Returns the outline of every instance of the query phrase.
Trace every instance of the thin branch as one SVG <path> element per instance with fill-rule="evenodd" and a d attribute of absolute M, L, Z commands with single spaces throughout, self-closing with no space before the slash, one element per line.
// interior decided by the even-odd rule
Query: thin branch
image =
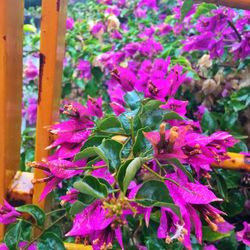
<path fill-rule="evenodd" d="M 241 35 L 240 34 L 233 23 L 232 22 L 228 20 L 227 22 L 232 29 L 233 29 L 236 34 L 239 41 L 240 43 L 242 40 Z"/>

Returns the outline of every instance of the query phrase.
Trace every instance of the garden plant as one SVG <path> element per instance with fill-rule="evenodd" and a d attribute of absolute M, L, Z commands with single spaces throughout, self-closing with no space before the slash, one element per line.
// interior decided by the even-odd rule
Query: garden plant
<path fill-rule="evenodd" d="M 249 160 L 250 108 L 250 11 L 234 9 L 203 2 L 194 5 L 193 1 L 169 0 L 116 0 L 89 0 L 84 2 L 69 1 L 62 89 L 61 121 L 46 127 L 54 139 L 51 145 L 45 149 L 51 151 L 49 158 L 39 162 L 34 162 L 34 143 L 37 103 L 39 43 L 40 30 L 35 21 L 40 15 L 40 7 L 26 9 L 26 14 L 31 17 L 30 23 L 24 25 L 24 58 L 23 111 L 21 165 L 22 170 L 31 171 L 35 168 L 43 170 L 47 177 L 33 180 L 33 184 L 46 183 L 40 199 L 47 200 L 48 208 L 45 212 L 36 205 L 28 204 L 14 207 L 10 202 L 5 201 L 0 207 L 0 223 L 8 224 L 3 243 L 0 243 L 0 249 L 65 249 L 64 242 L 72 242 L 84 245 L 91 245 L 95 250 L 118 249 L 150 249 L 203 249 L 207 250 L 222 249 L 249 249 L 250 243 L 250 175 L 245 171 L 223 169 L 219 167 L 229 157 L 228 152 L 242 153 Z"/>

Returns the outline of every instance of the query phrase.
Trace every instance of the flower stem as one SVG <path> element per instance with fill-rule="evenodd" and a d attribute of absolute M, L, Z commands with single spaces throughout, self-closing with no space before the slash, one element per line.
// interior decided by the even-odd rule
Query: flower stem
<path fill-rule="evenodd" d="M 66 211 L 66 209 L 65 208 L 61 208 L 59 209 L 58 209 L 51 211 L 47 213 L 46 212 L 46 216 L 48 216 L 54 213 L 61 212 L 62 211 Z"/>
<path fill-rule="evenodd" d="M 40 233 L 37 237 L 33 238 L 34 239 L 30 241 L 23 249 L 23 250 L 27 250 L 30 246 L 42 236 L 44 232 L 48 230 L 56 224 L 66 216 L 66 212 L 64 215 L 60 217 L 51 224 Z"/>
<path fill-rule="evenodd" d="M 145 164 L 144 163 L 143 167 L 148 170 L 148 171 L 154 175 L 158 178 L 162 180 L 163 182 L 165 178 L 157 173 Z"/>

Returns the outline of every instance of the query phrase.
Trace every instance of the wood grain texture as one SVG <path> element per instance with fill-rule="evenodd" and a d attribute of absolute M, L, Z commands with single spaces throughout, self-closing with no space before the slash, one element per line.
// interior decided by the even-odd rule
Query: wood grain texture
<path fill-rule="evenodd" d="M 37 162 L 47 158 L 49 153 L 50 152 L 44 150 L 51 142 L 51 138 L 47 128 L 46 127 L 58 120 L 60 99 L 61 95 L 61 87 L 63 68 L 63 64 L 65 45 L 66 17 L 67 0 L 42 0 L 42 7 L 41 30 L 40 61 L 40 70 L 39 83 L 37 123 L 36 131 L 36 139 L 35 158 Z M 38 201 L 45 184 L 42 184 L 35 184 L 34 188 L 33 203 L 38 205 L 43 209 L 45 206 L 45 201 Z M 40 170 L 35 170 L 35 178 L 44 178 L 44 173 Z"/>
<path fill-rule="evenodd" d="M 20 157 L 21 129 L 22 90 L 22 54 L 23 32 L 24 2 L 23 0 L 1 0 L 0 3 L 0 78 L 0 157 L 0 202 L 2 202 L 6 195 L 6 190 L 19 167 Z M 3 226 L 0 224 L 0 240 L 3 236 Z"/>

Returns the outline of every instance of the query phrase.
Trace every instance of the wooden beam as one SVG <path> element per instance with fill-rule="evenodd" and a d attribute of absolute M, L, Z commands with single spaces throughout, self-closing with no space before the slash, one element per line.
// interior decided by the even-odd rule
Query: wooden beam
<path fill-rule="evenodd" d="M 0 202 L 2 202 L 5 197 L 7 188 L 19 167 L 20 157 L 21 130 L 22 86 L 22 54 L 23 34 L 24 0 L 1 0 L 0 3 L 0 111 L 1 109 L 0 116 Z M 3 226 L 0 224 L 0 240 L 3 236 Z"/>
<path fill-rule="evenodd" d="M 91 250 L 93 249 L 92 246 L 80 244 L 70 243 L 64 242 L 64 247 L 65 245 L 66 250 Z"/>
<path fill-rule="evenodd" d="M 42 3 L 41 32 L 40 59 L 39 91 L 38 96 L 38 114 L 36 130 L 36 140 L 35 157 L 36 161 L 40 161 L 44 158 L 48 158 L 48 152 L 44 150 L 51 142 L 51 138 L 49 132 L 45 127 L 50 125 L 58 120 L 60 99 L 61 95 L 61 85 L 63 68 L 63 64 L 65 44 L 66 18 L 67 0 L 43 0 Z M 35 184 L 34 188 L 33 203 L 38 205 L 43 209 L 45 205 L 45 201 L 39 202 L 40 195 L 45 185 L 43 184 Z M 35 178 L 43 178 L 45 174 L 40 170 L 35 170 Z"/>
<path fill-rule="evenodd" d="M 229 159 L 226 160 L 221 162 L 222 163 L 216 163 L 212 164 L 212 167 L 217 168 L 221 168 L 230 170 L 243 171 L 250 172 L 250 157 L 242 154 L 229 152 L 227 154 L 229 158 Z"/>

